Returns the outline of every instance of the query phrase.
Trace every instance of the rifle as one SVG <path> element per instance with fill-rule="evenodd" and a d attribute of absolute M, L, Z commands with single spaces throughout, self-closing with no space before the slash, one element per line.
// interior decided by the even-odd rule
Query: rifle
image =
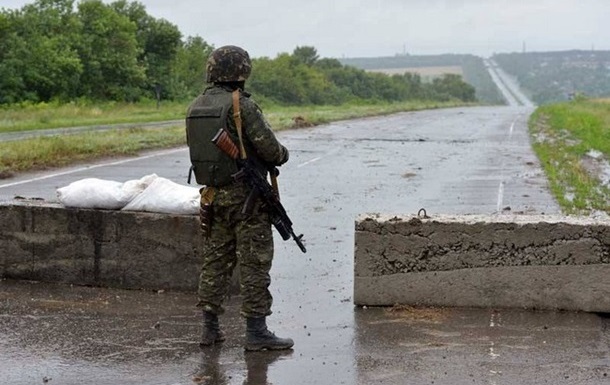
<path fill-rule="evenodd" d="M 237 162 L 239 170 L 233 177 L 236 181 L 244 181 L 252 190 L 247 200 L 243 210 L 246 212 L 256 196 L 260 196 L 264 204 L 270 215 L 271 222 L 285 241 L 291 238 L 295 241 L 302 252 L 306 254 L 306 249 L 302 241 L 303 234 L 296 236 L 292 228 L 292 223 L 279 199 L 278 195 L 265 177 L 257 169 L 249 159 L 242 159 L 239 157 L 240 151 L 227 132 L 221 128 L 214 137 L 212 141 L 218 148 L 231 158 Z M 275 176 L 279 175 L 278 169 L 274 167 L 269 171 Z"/>

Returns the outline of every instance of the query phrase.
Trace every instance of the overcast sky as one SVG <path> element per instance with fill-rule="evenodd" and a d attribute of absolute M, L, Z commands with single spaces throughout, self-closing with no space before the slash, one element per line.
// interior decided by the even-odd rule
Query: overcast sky
<path fill-rule="evenodd" d="M 254 57 L 266 56 L 273 57 L 280 52 L 290 52 L 297 46 L 308 45 L 316 47 L 321 57 L 361 57 L 390 56 L 405 51 L 410 54 L 471 53 L 487 57 L 494 52 L 513 52 L 522 50 L 525 41 L 526 51 L 581 49 L 610 49 L 610 0 L 230 0 L 141 0 L 150 14 L 157 18 L 163 18 L 177 25 L 184 36 L 198 35 L 215 46 L 230 44 L 243 46 Z M 33 1 L 15 0 L 1 0 L 0 7 L 17 8 Z"/>

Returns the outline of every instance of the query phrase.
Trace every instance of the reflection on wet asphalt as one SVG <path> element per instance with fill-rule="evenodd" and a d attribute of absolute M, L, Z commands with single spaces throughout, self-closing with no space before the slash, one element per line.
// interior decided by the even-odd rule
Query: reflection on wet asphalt
<path fill-rule="evenodd" d="M 284 354 L 243 352 L 244 324 L 239 315 L 240 297 L 231 298 L 221 322 L 228 339 L 218 349 L 199 350 L 200 320 L 193 293 L 127 291 L 5 281 L 0 282 L 0 384 L 58 384 L 170 384 L 497 384 L 606 384 L 610 364 L 608 320 L 595 314 L 493 309 L 422 309 L 399 306 L 390 309 L 356 308 L 352 305 L 354 221 L 359 214 L 369 212 L 412 214 L 424 206 L 429 214 L 491 214 L 509 208 L 514 213 L 555 213 L 558 209 L 549 194 L 537 160 L 531 152 L 525 126 L 530 109 L 495 107 L 416 112 L 342 122 L 317 128 L 283 132 L 278 135 L 291 151 L 291 161 L 280 171 L 281 196 L 298 233 L 304 233 L 308 252 L 303 255 L 293 243 L 276 238 L 276 256 L 272 273 L 273 314 L 269 319 L 270 330 L 295 340 L 295 350 Z M 85 177 L 128 180 L 153 172 L 183 184 L 187 172 L 188 150 L 141 161 L 83 171 L 0 190 L 0 194 L 54 198 L 54 188 Z"/>
<path fill-rule="evenodd" d="M 294 351 L 274 352 L 243 352 L 244 325 L 238 315 L 239 301 L 234 297 L 221 321 L 228 336 L 226 343 L 201 350 L 198 346 L 199 314 L 193 311 L 193 295 L 188 293 L 161 293 L 88 288 L 59 285 L 3 281 L 0 286 L 0 363 L 0 384 L 37 384 L 46 382 L 52 384 L 80 384 L 85 379 L 96 384 L 289 384 L 383 384 L 424 383 L 446 384 L 493 383 L 520 384 L 526 379 L 533 383 L 603 384 L 610 371 L 609 342 L 610 319 L 593 314 L 582 313 L 489 309 L 416 308 L 407 306 L 359 309 L 354 312 L 353 342 L 343 347 L 345 356 L 328 348 L 336 341 L 334 332 L 321 330 L 325 344 L 311 342 L 291 328 L 283 328 L 300 337 Z M 353 373 L 345 370 L 345 365 L 353 357 L 354 361 Z"/>

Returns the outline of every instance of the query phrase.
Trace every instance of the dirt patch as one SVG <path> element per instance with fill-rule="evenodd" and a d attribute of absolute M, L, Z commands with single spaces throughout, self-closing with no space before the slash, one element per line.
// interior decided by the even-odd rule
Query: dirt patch
<path fill-rule="evenodd" d="M 70 300 L 38 299 L 32 299 L 32 304 L 38 304 L 40 308 L 49 310 L 58 309 L 82 309 L 94 307 L 107 306 L 111 303 L 106 299 L 84 300 Z"/>
<path fill-rule="evenodd" d="M 296 128 L 302 128 L 313 127 L 314 123 L 311 122 L 302 116 L 295 116 L 297 117 L 293 117 L 293 123 L 294 121 L 293 127 Z"/>
<path fill-rule="evenodd" d="M 581 158 L 581 165 L 587 172 L 590 175 L 594 178 L 599 180 L 603 185 L 610 186 L 610 162 L 605 158 L 603 153 L 595 150 L 591 150 Z"/>
<path fill-rule="evenodd" d="M 447 310 L 445 308 L 427 307 L 416 307 L 408 305 L 396 304 L 393 307 L 386 309 L 386 312 L 396 317 L 417 321 L 439 322 L 447 318 L 448 314 Z"/>
<path fill-rule="evenodd" d="M 8 179 L 14 176 L 14 173 L 11 172 L 7 170 L 0 170 L 0 180 L 4 179 Z"/>

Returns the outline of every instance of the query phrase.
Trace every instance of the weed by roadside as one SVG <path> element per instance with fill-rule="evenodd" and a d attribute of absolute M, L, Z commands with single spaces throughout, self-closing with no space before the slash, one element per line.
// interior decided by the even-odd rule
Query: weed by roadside
<path fill-rule="evenodd" d="M 596 210 L 610 212 L 610 102 L 606 100 L 579 100 L 574 102 L 557 104 L 540 107 L 530 118 L 530 130 L 534 149 L 541 161 L 549 180 L 551 190 L 564 212 L 571 214 L 586 214 Z"/>

